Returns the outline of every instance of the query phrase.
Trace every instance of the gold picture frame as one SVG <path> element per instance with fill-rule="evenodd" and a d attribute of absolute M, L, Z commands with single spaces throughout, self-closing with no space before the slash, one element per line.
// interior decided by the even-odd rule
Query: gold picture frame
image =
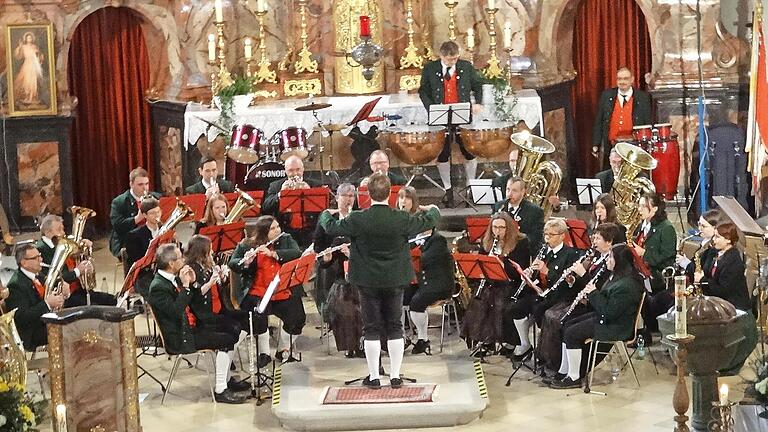
<path fill-rule="evenodd" d="M 16 117 L 54 115 L 57 113 L 57 105 L 55 73 L 55 52 L 53 40 L 53 28 L 51 23 L 7 24 L 6 37 L 8 105 L 8 117 Z"/>

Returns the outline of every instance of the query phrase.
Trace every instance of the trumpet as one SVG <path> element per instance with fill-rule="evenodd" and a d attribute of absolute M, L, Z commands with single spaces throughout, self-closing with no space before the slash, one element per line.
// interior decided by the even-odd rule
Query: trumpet
<path fill-rule="evenodd" d="M 527 284 L 524 278 L 517 290 L 511 298 L 512 301 L 517 302 Z M 539 260 L 543 260 L 546 251 L 548 247 L 546 244 L 541 247 L 534 261 Z M 528 267 L 524 272 L 529 275 L 531 279 L 535 279 L 533 271 Z"/>
<path fill-rule="evenodd" d="M 564 282 L 569 281 L 569 285 L 573 283 L 573 278 L 572 274 L 573 272 L 570 268 L 565 270 L 557 281 L 550 287 L 543 292 L 539 297 L 545 298 L 551 293 L 557 290 L 560 285 Z M 589 249 L 574 265 L 578 264 L 582 264 L 589 259 L 590 260 L 594 257 L 595 249 Z"/>
<path fill-rule="evenodd" d="M 281 232 L 277 237 L 263 244 L 262 246 L 268 247 L 275 243 L 277 241 L 282 237 L 287 234 L 283 232 Z M 242 266 L 245 262 L 246 261 L 249 254 L 255 252 L 257 248 L 251 248 L 251 249 L 247 251 L 244 257 L 239 261 L 238 260 L 238 265 Z"/>
<path fill-rule="evenodd" d="M 499 239 L 497 236 L 494 236 L 494 239 L 488 255 L 491 256 L 498 256 L 499 254 L 497 250 Z M 487 279 L 483 278 L 480 283 L 475 293 L 474 297 L 479 298 L 484 290 Z"/>
<path fill-rule="evenodd" d="M 567 317 L 573 312 L 578 305 L 580 301 L 586 298 L 587 293 L 586 292 L 587 288 L 586 287 L 580 291 L 564 315 L 561 317 L 560 322 L 562 324 L 566 321 Z M 602 276 L 603 272 L 607 269 L 607 266 L 603 263 L 599 269 L 596 272 L 594 276 L 587 284 L 587 286 L 591 285 L 596 284 L 598 279 Z"/>
<path fill-rule="evenodd" d="M 290 190 L 294 190 L 299 188 L 300 185 L 304 182 L 301 176 L 290 176 L 286 181 L 284 185 L 284 187 Z"/>

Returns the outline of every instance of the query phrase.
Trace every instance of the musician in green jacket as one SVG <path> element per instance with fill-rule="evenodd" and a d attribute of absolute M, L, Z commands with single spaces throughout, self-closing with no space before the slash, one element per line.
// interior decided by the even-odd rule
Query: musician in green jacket
<path fill-rule="evenodd" d="M 647 265 L 651 271 L 651 289 L 654 294 L 666 290 L 666 282 L 662 276 L 663 270 L 668 267 L 672 267 L 672 273 L 674 273 L 677 243 L 677 235 L 674 228 L 668 219 L 665 209 L 665 202 L 662 197 L 655 193 L 648 193 L 639 199 L 638 210 L 643 221 L 635 233 L 634 249 Z M 670 277 L 669 283 L 673 282 Z"/>
<path fill-rule="evenodd" d="M 185 264 L 181 251 L 176 243 L 167 243 L 158 247 L 156 255 L 157 272 L 150 286 L 148 300 L 163 336 L 164 348 L 168 354 L 187 354 L 203 349 L 216 350 L 214 396 L 216 401 L 221 403 L 240 404 L 245 402 L 245 397 L 235 393 L 247 389 L 243 382 L 232 380 L 229 375 L 238 335 L 206 326 L 191 310 L 194 295 L 192 291 L 195 280 L 194 270 Z"/>
<path fill-rule="evenodd" d="M 641 274 L 635 265 L 633 253 L 626 244 L 613 245 L 606 262 L 606 268 L 612 272 L 612 276 L 598 292 L 594 284 L 587 285 L 584 290 L 587 300 L 595 311 L 577 317 L 566 323 L 563 333 L 563 360 L 557 375 L 550 385 L 552 388 L 561 389 L 577 388 L 581 386 L 581 372 L 580 368 L 583 346 L 588 339 L 603 341 L 626 341 L 632 339 L 634 332 L 634 323 L 644 291 Z"/>
<path fill-rule="evenodd" d="M 543 242 L 544 212 L 539 206 L 525 199 L 527 191 L 527 186 L 524 180 L 520 177 L 516 176 L 511 176 L 506 183 L 506 199 L 493 205 L 492 209 L 492 213 L 503 211 L 509 213 L 518 224 L 521 232 L 525 234 L 528 238 L 530 243 L 530 250 L 533 257 L 541 247 Z"/>
<path fill-rule="evenodd" d="M 129 189 L 123 193 L 114 198 L 111 203 L 110 216 L 110 220 L 112 227 L 112 231 L 110 235 L 110 251 L 114 256 L 119 258 L 121 249 L 125 246 L 125 240 L 128 233 L 144 223 L 145 219 L 145 215 L 139 211 L 141 199 L 145 194 L 151 195 L 155 198 L 160 199 L 159 193 L 149 191 L 149 177 L 147 172 L 144 168 L 138 167 L 131 171 L 129 175 Z M 123 270 L 128 272 L 128 267 Z"/>
<path fill-rule="evenodd" d="M 351 240 L 349 266 L 349 280 L 360 292 L 365 342 L 365 350 L 369 373 L 362 384 L 370 388 L 380 388 L 379 370 L 380 338 L 386 336 L 390 361 L 390 383 L 393 388 L 398 388 L 403 384 L 399 375 L 404 348 L 404 343 L 400 314 L 404 289 L 415 277 L 408 241 L 418 233 L 434 228 L 440 216 L 436 205 L 421 207 L 422 212 L 412 216 L 405 212 L 389 208 L 388 201 L 391 185 L 387 176 L 375 173 L 369 178 L 368 187 L 372 202 L 371 208 L 352 213 L 344 219 L 335 220 L 329 210 L 322 213 L 318 222 L 330 236 L 348 236 Z"/>
<path fill-rule="evenodd" d="M 186 194 L 206 194 L 207 198 L 216 193 L 229 193 L 234 191 L 232 183 L 224 179 L 218 178 L 218 167 L 216 159 L 210 156 L 206 156 L 200 159 L 198 170 L 201 180 L 186 188 L 185 191 Z"/>

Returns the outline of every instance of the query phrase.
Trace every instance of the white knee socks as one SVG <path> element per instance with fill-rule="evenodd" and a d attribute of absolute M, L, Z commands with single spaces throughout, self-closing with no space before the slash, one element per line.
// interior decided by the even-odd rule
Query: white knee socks
<path fill-rule="evenodd" d="M 404 349 L 404 341 L 403 337 L 398 339 L 392 339 L 387 341 L 388 349 L 388 354 L 390 358 L 390 374 L 389 372 L 390 379 L 400 377 L 400 369 L 402 364 Z"/>
<path fill-rule="evenodd" d="M 568 369 L 568 377 L 575 381 L 580 378 L 580 370 L 582 351 L 581 349 L 567 349 Z"/>
<path fill-rule="evenodd" d="M 569 369 L 568 365 L 568 361 L 567 350 L 565 343 L 561 343 L 562 348 L 561 349 L 562 353 L 561 354 L 561 364 L 558 373 L 565 375 L 568 374 Z"/>
<path fill-rule="evenodd" d="M 418 339 L 423 340 L 428 340 L 428 314 L 425 312 L 420 312 L 410 311 L 409 314 L 412 322 L 413 322 L 416 329 Z"/>
<path fill-rule="evenodd" d="M 515 355 L 520 355 L 529 349 L 531 345 L 529 339 L 529 335 L 530 323 L 528 317 L 523 319 L 515 319 L 514 324 L 519 336 L 521 342 L 519 346 L 515 350 Z"/>
<path fill-rule="evenodd" d="M 437 166 L 440 177 L 442 182 L 445 189 L 449 189 L 452 187 L 450 174 L 451 172 L 451 167 L 449 162 L 438 162 Z"/>
<path fill-rule="evenodd" d="M 288 350 L 290 349 L 291 341 L 292 336 L 283 329 L 285 328 L 281 328 L 280 335 L 280 340 L 278 346 L 278 350 L 283 351 Z M 295 344 L 295 335 L 294 337 L 294 346 Z"/>
<path fill-rule="evenodd" d="M 473 159 L 465 162 L 464 165 L 467 181 L 475 179 L 477 168 L 477 159 Z"/>
<path fill-rule="evenodd" d="M 371 380 L 378 379 L 380 378 L 379 371 L 379 362 L 381 350 L 381 344 L 379 340 L 364 340 L 364 347 L 366 359 L 369 371 L 369 376 Z"/>
<path fill-rule="evenodd" d="M 221 351 L 216 352 L 215 367 L 215 393 L 221 393 L 227 389 L 227 383 L 229 370 L 231 361 L 229 356 L 227 352 Z"/>

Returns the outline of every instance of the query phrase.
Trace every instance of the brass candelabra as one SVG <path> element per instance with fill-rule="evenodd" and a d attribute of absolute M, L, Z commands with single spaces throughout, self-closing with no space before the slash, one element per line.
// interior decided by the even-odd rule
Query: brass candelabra
<path fill-rule="evenodd" d="M 307 42 L 308 38 L 307 31 L 307 22 L 306 11 L 308 0 L 298 0 L 299 6 L 299 10 L 301 21 L 301 33 L 300 37 L 302 42 L 302 48 L 298 54 L 298 58 L 294 65 L 295 73 L 301 73 L 305 72 L 314 73 L 318 73 L 318 65 L 317 61 L 312 59 L 312 54 L 308 47 Z"/>
<path fill-rule="evenodd" d="M 448 37 L 450 41 L 456 41 L 456 32 L 455 9 L 458 4 L 457 0 L 448 0 L 443 4 L 449 9 L 449 24 L 448 22 L 449 35 Z"/>
<path fill-rule="evenodd" d="M 231 74 L 228 70 L 226 63 L 226 38 L 224 34 L 225 21 L 221 21 L 219 22 L 215 22 L 216 30 L 216 42 L 215 40 L 216 53 L 215 60 L 209 60 L 209 64 L 213 69 L 211 73 L 211 87 L 212 95 L 214 96 L 222 89 L 232 84 L 233 80 Z"/>
<path fill-rule="evenodd" d="M 267 57 L 266 48 L 266 34 L 264 24 L 264 18 L 268 10 L 260 10 L 256 12 L 258 20 L 259 28 L 259 43 L 260 59 L 258 63 L 258 69 L 255 75 L 255 82 L 258 83 L 265 82 L 272 83 L 276 83 L 276 72 L 271 69 L 271 64 Z M 250 70 L 250 61 L 248 64 L 248 76 L 251 77 Z"/>
<path fill-rule="evenodd" d="M 500 62 L 496 53 L 496 45 L 497 45 L 495 24 L 496 20 L 495 16 L 499 9 L 497 8 L 486 8 L 485 10 L 488 15 L 489 29 L 490 60 L 488 60 L 488 64 L 484 71 L 485 76 L 492 79 L 501 77 L 503 72 L 500 66 Z"/>
<path fill-rule="evenodd" d="M 408 45 L 405 49 L 405 55 L 400 58 L 400 69 L 415 68 L 421 69 L 423 65 L 423 58 L 418 54 L 419 49 L 414 45 L 414 36 L 415 32 L 414 30 L 413 7 L 412 0 L 408 0 L 406 4 L 406 22 L 408 26 Z"/>

